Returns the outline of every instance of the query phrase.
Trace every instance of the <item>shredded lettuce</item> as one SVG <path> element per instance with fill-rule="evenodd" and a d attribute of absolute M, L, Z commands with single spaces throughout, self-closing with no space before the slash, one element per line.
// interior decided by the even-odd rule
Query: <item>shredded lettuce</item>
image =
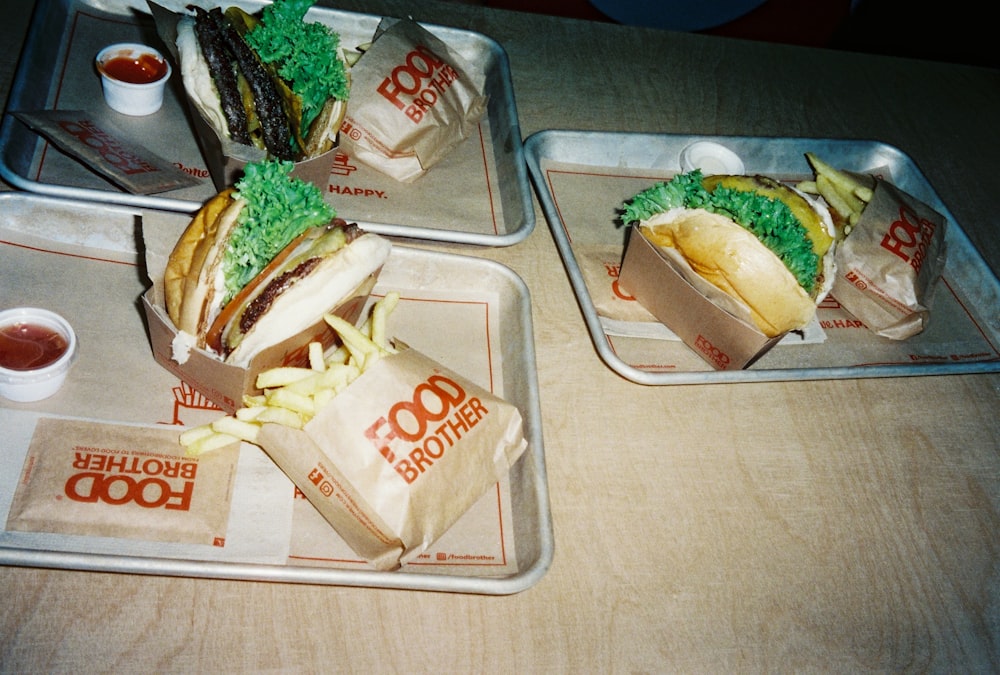
<path fill-rule="evenodd" d="M 336 216 L 335 209 L 324 201 L 322 193 L 316 185 L 290 176 L 294 164 L 289 161 L 270 160 L 246 165 L 243 177 L 236 182 L 234 197 L 246 200 L 247 204 L 241 212 L 223 260 L 227 301 L 266 267 L 269 262 L 297 236 L 311 227 L 326 225 Z"/>
<path fill-rule="evenodd" d="M 814 250 L 805 228 L 783 201 L 752 192 L 719 186 L 711 192 L 702 185 L 703 175 L 699 169 L 690 172 L 675 175 L 670 181 L 658 183 L 634 196 L 625 203 L 621 220 L 625 224 L 642 221 L 675 208 L 699 208 L 728 217 L 751 232 L 782 260 L 802 287 L 809 293 L 813 292 L 819 273 L 820 261 Z"/>
<path fill-rule="evenodd" d="M 273 66 L 278 74 L 302 100 L 302 129 L 308 129 L 328 99 L 348 100 L 349 82 L 344 65 L 338 55 L 340 38 L 333 30 L 319 22 L 305 22 L 303 17 L 316 0 L 276 0 L 273 4 L 266 6 L 257 25 L 244 36 L 247 42 L 258 54 L 264 63 Z"/>

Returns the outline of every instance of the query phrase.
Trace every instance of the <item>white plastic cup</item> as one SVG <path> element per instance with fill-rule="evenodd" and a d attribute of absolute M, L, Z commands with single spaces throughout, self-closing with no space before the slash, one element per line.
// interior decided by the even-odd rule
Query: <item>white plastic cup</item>
<path fill-rule="evenodd" d="M 151 47 L 136 43 L 118 43 L 106 47 L 97 54 L 96 66 L 101 78 L 105 102 L 113 109 L 126 115 L 137 116 L 149 115 L 159 110 L 162 105 L 165 86 L 172 73 L 170 64 L 159 51 Z M 135 81 L 126 81 L 108 72 L 107 67 L 113 59 L 123 59 L 140 63 L 151 61 L 162 74 L 155 81 L 144 82 L 139 78 L 131 78 Z"/>
<path fill-rule="evenodd" d="M 681 170 L 686 173 L 695 169 L 701 169 L 705 175 L 742 175 L 745 171 L 744 163 L 738 155 L 728 148 L 718 143 L 707 141 L 697 141 L 685 147 L 680 154 L 680 162 Z"/>
<path fill-rule="evenodd" d="M 18 324 L 28 324 L 42 327 L 56 332 L 66 341 L 66 347 L 62 354 L 53 362 L 38 368 L 24 370 L 5 367 L 0 364 L 0 396 L 18 402 L 30 402 L 45 399 L 56 393 L 63 385 L 69 371 L 77 356 L 78 346 L 75 333 L 69 323 L 61 316 L 48 310 L 29 307 L 23 307 L 0 311 L 0 331 Z"/>

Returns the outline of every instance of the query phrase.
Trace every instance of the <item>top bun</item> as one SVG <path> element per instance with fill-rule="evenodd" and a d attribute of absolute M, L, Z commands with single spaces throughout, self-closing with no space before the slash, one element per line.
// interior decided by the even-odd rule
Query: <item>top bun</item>
<path fill-rule="evenodd" d="M 749 308 L 755 325 L 769 338 L 808 324 L 815 314 L 816 302 L 802 287 L 781 260 L 751 233 L 725 216 L 700 209 L 677 208 L 655 216 L 641 224 L 642 231 L 654 244 L 675 249 L 686 259 L 696 273 Z"/>

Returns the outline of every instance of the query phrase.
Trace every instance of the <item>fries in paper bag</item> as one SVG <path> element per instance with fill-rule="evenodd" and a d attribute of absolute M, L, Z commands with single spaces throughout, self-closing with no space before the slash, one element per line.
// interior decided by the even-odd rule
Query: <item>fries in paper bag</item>
<path fill-rule="evenodd" d="M 837 273 L 831 293 L 842 306 L 878 335 L 899 341 L 922 332 L 930 320 L 932 294 L 946 263 L 946 219 L 932 208 L 885 180 L 872 176 L 857 175 L 833 168 L 810 152 L 806 156 L 816 175 L 816 180 L 799 183 L 800 190 L 822 195 L 839 218 L 843 239 L 837 243 L 836 256 Z"/>
<path fill-rule="evenodd" d="M 519 409 L 415 350 L 384 340 L 385 317 L 398 297 L 392 294 L 375 304 L 370 318 L 360 329 L 333 315 L 325 318 L 343 339 L 343 346 L 324 356 L 318 343 L 311 355 L 311 368 L 276 368 L 262 373 L 257 385 L 266 391 L 259 397 L 248 397 L 242 409 L 207 426 L 189 429 L 180 438 L 190 454 L 199 454 L 237 438 L 258 444 L 280 467 L 356 553 L 381 570 L 392 570 L 423 552 L 476 503 L 483 494 L 505 476 L 527 447 Z"/>
<path fill-rule="evenodd" d="M 354 156 L 377 170 L 402 182 L 413 182 L 471 135 L 486 111 L 488 98 L 485 92 L 485 74 L 479 64 L 468 62 L 455 50 L 417 23 L 408 19 L 384 19 L 373 41 L 352 68 L 352 102 L 343 123 L 343 143 Z"/>

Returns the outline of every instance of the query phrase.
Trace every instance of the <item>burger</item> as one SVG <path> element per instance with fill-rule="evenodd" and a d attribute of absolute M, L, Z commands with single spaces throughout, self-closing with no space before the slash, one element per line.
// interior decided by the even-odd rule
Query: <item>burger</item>
<path fill-rule="evenodd" d="M 377 275 L 391 251 L 389 240 L 340 219 L 315 185 L 290 176 L 292 162 L 266 161 L 247 164 L 242 178 L 233 186 L 212 197 L 195 214 L 169 255 L 164 274 L 164 290 L 167 314 L 188 346 L 209 350 L 230 364 L 245 365 L 260 351 L 304 331 L 356 293 L 373 275 Z M 185 345 L 174 344 L 175 353 Z"/>
<path fill-rule="evenodd" d="M 774 179 L 760 175 L 703 175 L 700 169 L 674 176 L 670 181 L 658 183 L 625 201 L 621 222 L 636 225 L 653 244 L 675 250 L 698 275 L 748 308 L 754 323 L 768 338 L 805 327 L 815 316 L 816 305 L 825 297 L 834 281 L 835 226 L 826 205 Z"/>
<path fill-rule="evenodd" d="M 315 0 L 277 0 L 255 15 L 237 7 L 206 9 L 191 5 L 192 14 L 185 14 L 178 20 L 176 43 L 184 87 L 192 104 L 221 138 L 264 150 L 269 158 L 301 162 L 332 149 L 345 114 L 350 84 L 348 69 L 340 55 L 339 35 L 322 23 L 303 20 Z"/>

